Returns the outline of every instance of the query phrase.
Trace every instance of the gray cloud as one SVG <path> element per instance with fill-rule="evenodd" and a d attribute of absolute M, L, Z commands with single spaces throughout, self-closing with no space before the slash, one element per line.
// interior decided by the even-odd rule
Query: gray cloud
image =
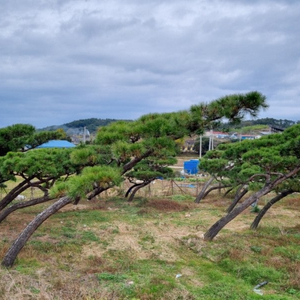
<path fill-rule="evenodd" d="M 50 1 L 11 0 L 1 4 L 0 19 L 0 98 L 1 102 L 0 127 L 18 123 L 30 123 L 37 127 L 63 123 L 77 119 L 93 117 L 134 119 L 146 113 L 181 110 L 201 101 L 209 101 L 227 94 L 258 90 L 267 96 L 270 108 L 259 116 L 299 120 L 300 116 L 299 94 L 300 42 L 298 38 L 300 10 L 300 2 L 286 0 L 274 1 L 194 0 L 156 1 L 141 2 L 136 0 L 86 1 Z"/>

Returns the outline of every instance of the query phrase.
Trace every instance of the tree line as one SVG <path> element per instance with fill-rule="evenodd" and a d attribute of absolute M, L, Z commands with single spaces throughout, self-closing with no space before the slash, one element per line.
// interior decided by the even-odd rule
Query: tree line
<path fill-rule="evenodd" d="M 107 119 L 95 118 L 87 118 L 89 119 L 85 119 L 75 120 L 71 122 L 56 126 L 56 125 L 46 127 L 42 129 L 39 130 L 42 131 L 54 131 L 60 128 L 66 131 L 68 131 L 71 129 L 76 129 L 81 130 L 85 127 L 91 134 L 95 134 L 96 133 L 98 128 L 100 127 L 109 125 L 109 124 L 121 120 L 106 118 Z M 132 120 L 124 120 L 129 122 Z"/>

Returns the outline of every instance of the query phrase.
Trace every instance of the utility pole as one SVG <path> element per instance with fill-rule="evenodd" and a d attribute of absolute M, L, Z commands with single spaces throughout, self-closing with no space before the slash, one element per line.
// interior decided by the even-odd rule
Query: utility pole
<path fill-rule="evenodd" d="M 202 156 L 202 134 L 200 134 L 200 139 L 199 143 L 200 141 L 199 150 L 199 158 L 203 157 Z"/>
<path fill-rule="evenodd" d="M 213 131 L 211 128 L 210 132 L 209 143 L 209 151 L 212 150 L 213 150 Z"/>
<path fill-rule="evenodd" d="M 86 141 L 86 126 L 84 126 L 83 135 L 83 142 L 85 145 Z"/>

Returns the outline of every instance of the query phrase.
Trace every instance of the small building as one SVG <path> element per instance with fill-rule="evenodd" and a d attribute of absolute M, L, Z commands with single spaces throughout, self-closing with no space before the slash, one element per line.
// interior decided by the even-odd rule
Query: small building
<path fill-rule="evenodd" d="M 240 139 L 243 140 L 252 140 L 256 139 L 257 136 L 255 135 L 251 135 L 243 134 L 245 135 L 241 135 Z"/>
<path fill-rule="evenodd" d="M 255 135 L 241 134 L 235 133 L 233 134 L 229 137 L 233 140 L 252 140 L 262 137 L 259 135 Z"/>
<path fill-rule="evenodd" d="M 204 136 L 208 137 L 212 136 L 218 139 L 222 139 L 229 138 L 229 134 L 224 132 L 216 131 L 206 131 L 204 135 Z"/>
<path fill-rule="evenodd" d="M 72 148 L 76 146 L 72 143 L 66 140 L 51 140 L 47 142 L 38 146 L 37 149 L 46 148 Z"/>

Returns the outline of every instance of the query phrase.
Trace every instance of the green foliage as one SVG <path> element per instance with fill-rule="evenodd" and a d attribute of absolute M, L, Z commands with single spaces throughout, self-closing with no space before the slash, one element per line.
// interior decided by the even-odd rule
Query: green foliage
<path fill-rule="evenodd" d="M 0 156 L 4 156 L 7 152 L 12 151 L 18 151 L 24 148 L 26 145 L 28 138 L 32 136 L 35 132 L 35 128 L 31 125 L 19 124 L 17 124 L 3 128 L 0 129 Z"/>
<path fill-rule="evenodd" d="M 57 181 L 55 185 L 51 188 L 49 193 L 52 198 L 59 198 L 64 196 L 67 192 L 68 188 L 68 184 L 64 181 Z"/>
<path fill-rule="evenodd" d="M 68 149 L 37 149 L 39 150 L 29 151 L 24 153 L 20 152 L 9 152 L 7 155 L 0 158 L 0 173 L 4 176 L 10 175 L 14 176 L 35 177 L 40 179 L 44 177 L 48 177 L 57 178 L 64 175 L 74 173 L 76 170 L 75 166 L 70 163 L 70 154 L 72 150 Z"/>
<path fill-rule="evenodd" d="M 112 155 L 111 148 L 112 147 L 100 145 L 81 145 L 72 151 L 70 158 L 72 163 L 81 167 L 81 168 L 87 166 L 92 166 L 104 164 L 108 164 L 111 160 Z"/>
<path fill-rule="evenodd" d="M 239 184 L 243 182 L 247 182 L 251 177 L 250 187 L 255 188 L 256 183 L 260 185 L 266 182 L 266 175 L 276 178 L 277 174 L 289 172 L 299 164 L 300 144 L 300 126 L 296 125 L 286 130 L 281 134 L 275 134 L 264 137 L 257 140 L 247 140 L 237 143 L 220 145 L 217 150 L 208 153 L 201 159 L 201 167 L 210 173 L 220 177 L 224 176 L 232 181 L 233 184 Z"/>
<path fill-rule="evenodd" d="M 190 128 L 193 131 L 198 130 L 197 132 L 201 133 L 204 128 L 210 128 L 210 127 L 214 121 L 214 128 L 220 125 L 220 121 L 224 118 L 228 119 L 230 123 L 240 123 L 247 113 L 248 114 L 253 117 L 256 117 L 260 109 L 265 109 L 269 106 L 266 103 L 266 97 L 258 92 L 255 91 L 244 94 L 237 94 L 225 96 L 218 99 L 214 101 L 208 105 L 203 104 L 197 105 L 193 105 L 191 108 L 192 120 Z M 200 130 L 196 128 L 198 124 L 202 124 Z"/>
<path fill-rule="evenodd" d="M 123 141 L 116 141 L 112 146 L 112 157 L 118 161 L 120 163 L 125 163 L 129 161 L 131 157 L 135 156 L 139 156 L 143 151 L 143 145 L 139 144 L 129 144 Z"/>
<path fill-rule="evenodd" d="M 166 136 L 172 137 L 172 139 L 177 139 L 187 134 L 188 132 L 186 129 L 185 123 L 186 119 L 184 118 L 180 119 L 179 116 L 183 116 L 183 112 L 179 113 L 148 114 L 143 116 L 137 121 L 141 123 L 141 131 L 144 137 L 148 137 L 155 138 Z"/>
<path fill-rule="evenodd" d="M 104 190 L 121 183 L 122 179 L 119 169 L 113 167 L 107 166 L 95 166 L 93 167 L 88 167 L 84 168 L 81 174 L 77 176 L 71 178 L 67 181 L 65 186 L 59 185 L 59 189 L 65 187 L 67 190 L 67 195 L 74 199 L 78 197 L 82 198 L 83 197 L 95 188 L 98 187 L 104 189 Z M 58 190 L 56 188 L 53 193 L 54 193 Z"/>
<path fill-rule="evenodd" d="M 251 210 L 251 212 L 256 213 L 258 213 L 260 211 L 260 207 L 259 209 L 258 205 L 255 205 Z"/>
<path fill-rule="evenodd" d="M 36 132 L 35 128 L 31 125 L 23 124 L 17 124 L 0 129 L 0 156 L 4 156 L 7 153 L 11 151 L 15 152 L 18 151 L 24 151 L 27 149 L 31 149 L 36 147 L 52 139 L 62 139 L 66 137 L 61 131 L 51 132 L 46 131 Z"/>
<path fill-rule="evenodd" d="M 130 143 L 134 143 L 140 139 L 141 135 L 141 128 L 139 123 L 137 122 L 131 122 L 119 121 L 113 123 L 108 126 L 99 128 L 96 138 L 95 143 L 101 145 L 110 145 L 118 141 L 124 141 Z"/>

